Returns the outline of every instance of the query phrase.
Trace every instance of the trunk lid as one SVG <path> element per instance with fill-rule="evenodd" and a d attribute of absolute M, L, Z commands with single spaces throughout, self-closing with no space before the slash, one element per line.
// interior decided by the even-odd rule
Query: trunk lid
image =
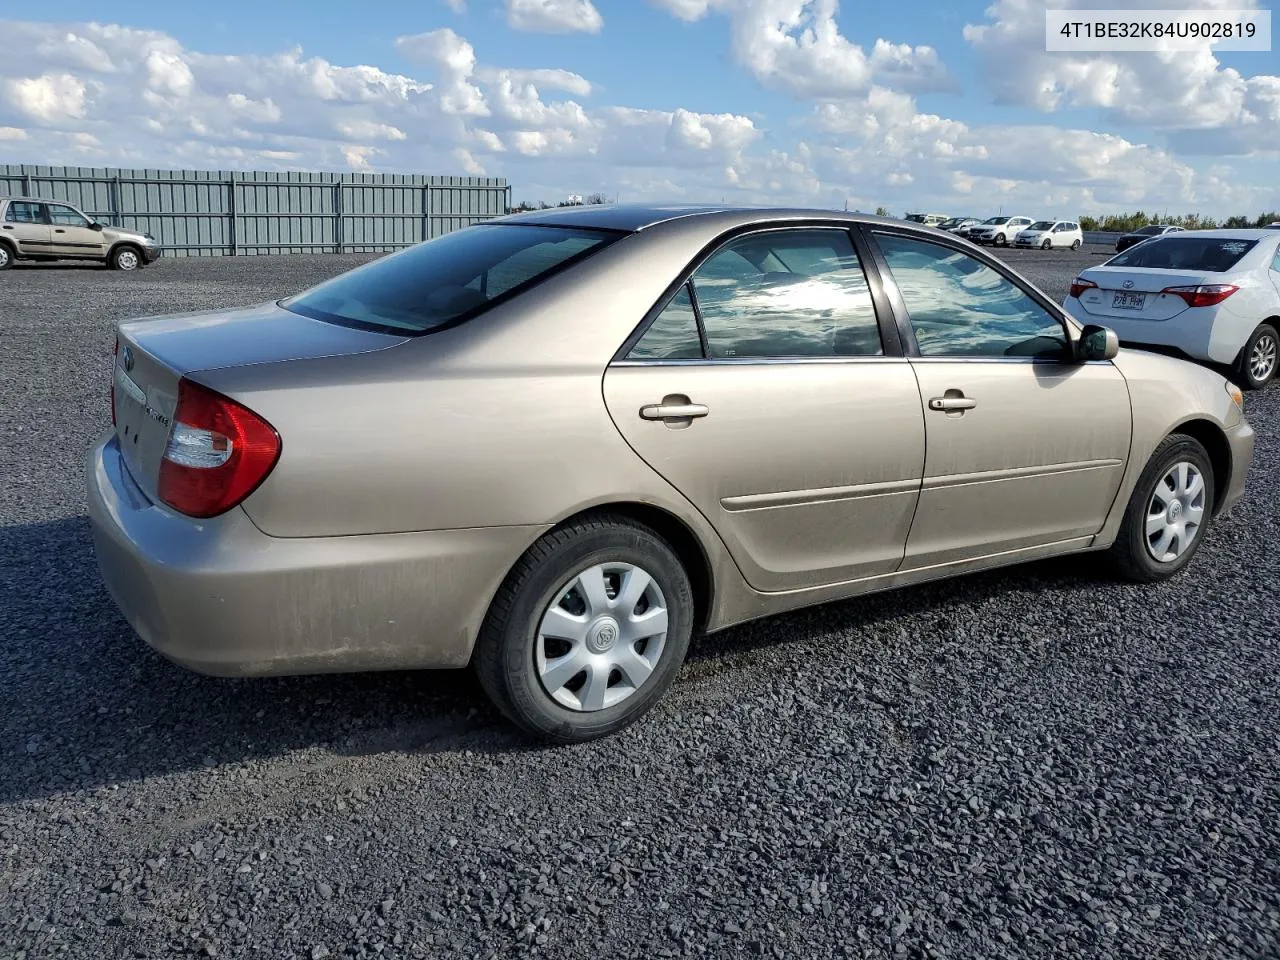
<path fill-rule="evenodd" d="M 1223 283 L 1222 274 L 1149 268 L 1097 267 L 1081 273 L 1082 278 L 1097 284 L 1097 289 L 1088 289 L 1079 298 L 1083 309 L 1093 317 L 1135 320 L 1165 321 L 1177 316 L 1190 307 L 1178 294 L 1161 294 L 1165 288 Z"/>
<path fill-rule="evenodd" d="M 129 472 L 147 496 L 155 500 L 161 462 L 170 436 L 181 378 L 197 371 L 370 352 L 403 343 L 407 337 L 351 328 L 300 316 L 271 303 L 230 310 L 201 312 L 121 322 L 117 329 L 118 342 L 112 388 L 117 438 Z"/>

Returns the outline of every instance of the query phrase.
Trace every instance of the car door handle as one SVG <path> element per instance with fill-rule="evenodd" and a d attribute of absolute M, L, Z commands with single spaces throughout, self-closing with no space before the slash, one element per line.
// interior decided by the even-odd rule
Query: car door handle
<path fill-rule="evenodd" d="M 65 229 L 59 228 L 55 228 L 54 232 L 57 233 L 66 233 Z"/>
<path fill-rule="evenodd" d="M 652 420 L 680 420 L 704 417 L 709 414 L 709 409 L 706 405 L 689 402 L 665 402 L 643 406 L 640 410 L 641 419 Z"/>
<path fill-rule="evenodd" d="M 5 225 L 4 224 L 3 229 L 8 230 L 13 230 L 14 228 L 13 226 L 9 225 Z"/>
<path fill-rule="evenodd" d="M 932 398 L 929 402 L 929 409 L 937 411 L 961 411 L 971 409 L 977 406 L 977 401 L 971 398 L 946 396 Z"/>

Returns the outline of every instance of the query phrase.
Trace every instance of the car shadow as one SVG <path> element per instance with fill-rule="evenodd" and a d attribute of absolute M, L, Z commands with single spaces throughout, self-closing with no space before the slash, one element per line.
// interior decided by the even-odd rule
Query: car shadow
<path fill-rule="evenodd" d="M 470 671 L 414 671 L 273 678 L 226 679 L 201 676 L 174 665 L 147 647 L 124 621 L 100 583 L 87 518 L 0 527 L 0 685 L 0 803 L 40 798 L 206 767 L 241 764 L 298 751 L 316 751 L 340 758 L 395 753 L 535 751 L 548 748 L 517 731 L 490 705 Z M 1011 587 L 1009 570 L 932 584 L 783 615 L 697 639 L 686 669 L 692 681 L 757 648 L 813 639 L 833 629 L 869 627 L 902 615 L 975 600 Z M 1068 560 L 1017 568 L 1012 586 L 1035 589 L 1035 582 L 1088 578 L 1088 566 Z"/>
<path fill-rule="evenodd" d="M 108 265 L 102 261 L 94 260 L 36 261 L 15 260 L 9 269 L 16 270 L 106 270 Z"/>

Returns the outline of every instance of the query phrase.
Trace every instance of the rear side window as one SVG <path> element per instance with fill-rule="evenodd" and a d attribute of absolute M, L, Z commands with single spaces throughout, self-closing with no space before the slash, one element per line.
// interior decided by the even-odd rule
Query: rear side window
<path fill-rule="evenodd" d="M 694 274 L 692 282 L 705 333 L 709 359 L 878 356 L 884 353 L 867 279 L 847 231 L 817 228 L 773 231 L 740 237 L 718 250 Z"/>
<path fill-rule="evenodd" d="M 651 324 L 626 357 L 630 360 L 653 360 L 702 359 L 703 353 L 697 321 L 687 283 L 679 291 Z"/>
<path fill-rule="evenodd" d="M 326 321 L 362 325 L 399 333 L 422 334 L 474 315 L 535 285 L 538 281 L 599 251 L 620 236 L 609 232 L 517 224 L 468 227 L 373 262 L 332 279 L 281 303 L 295 313 Z"/>
<path fill-rule="evenodd" d="M 1110 259 L 1105 265 L 1186 271 L 1224 272 L 1233 268 L 1256 244 L 1256 240 L 1191 237 L 1166 235 L 1142 243 Z"/>
<path fill-rule="evenodd" d="M 40 203 L 20 202 L 15 201 L 10 203 L 6 211 L 5 220 L 10 222 L 44 224 L 44 219 Z"/>

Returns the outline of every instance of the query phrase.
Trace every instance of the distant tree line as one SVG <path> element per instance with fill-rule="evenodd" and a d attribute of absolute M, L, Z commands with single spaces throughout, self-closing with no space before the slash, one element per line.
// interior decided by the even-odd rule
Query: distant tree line
<path fill-rule="evenodd" d="M 541 200 L 534 202 L 525 200 L 514 206 L 508 208 L 508 213 L 518 213 L 564 207 L 606 204 L 612 201 L 603 193 L 597 192 L 584 196 L 572 196 L 555 204 L 550 204 Z"/>
<path fill-rule="evenodd" d="M 1179 226 L 1190 230 L 1224 228 L 1260 228 L 1280 220 L 1280 212 L 1272 211 L 1252 217 L 1242 215 L 1229 217 L 1220 222 L 1214 218 L 1193 214 L 1164 216 L 1138 211 L 1131 214 L 1110 215 L 1102 217 L 1083 216 L 1078 219 L 1083 230 L 1109 232 L 1131 232 L 1151 224 L 1167 224 Z"/>

